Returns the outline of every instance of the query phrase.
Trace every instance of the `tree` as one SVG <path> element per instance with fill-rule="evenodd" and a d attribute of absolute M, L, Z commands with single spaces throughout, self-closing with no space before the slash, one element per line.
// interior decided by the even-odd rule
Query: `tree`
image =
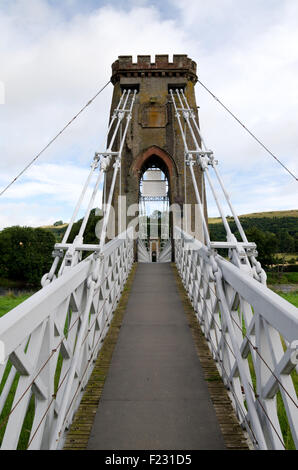
<path fill-rule="evenodd" d="M 294 241 L 294 252 L 297 253 L 298 253 L 298 231 L 296 234 L 295 232 Z"/>
<path fill-rule="evenodd" d="M 298 230 L 297 217 L 294 216 L 272 217 L 241 217 L 240 220 L 245 232 L 251 228 L 255 227 L 264 232 L 270 232 L 276 235 L 279 245 L 276 252 L 298 252 Z M 209 224 L 210 236 L 213 241 L 226 241 L 226 233 L 222 223 L 218 223 L 216 224 Z M 240 241 L 241 239 L 237 234 L 237 228 L 233 219 L 229 219 L 228 221 L 232 231 Z"/>
<path fill-rule="evenodd" d="M 278 232 L 279 246 L 279 251 L 282 253 L 293 253 L 295 250 L 295 241 L 294 237 L 290 235 L 286 229 L 283 229 Z"/>
<path fill-rule="evenodd" d="M 51 255 L 55 242 L 55 236 L 50 232 L 40 228 L 36 229 L 28 227 L 13 226 L 5 229 L 0 232 L 0 276 L 12 280 L 17 280 L 32 285 L 38 285 L 43 274 L 49 271 L 52 261 Z"/>
<path fill-rule="evenodd" d="M 98 244 L 99 240 L 96 235 L 96 231 L 95 229 L 98 222 L 98 221 L 102 219 L 102 216 L 96 216 L 95 213 L 95 209 L 93 209 L 90 213 L 90 214 L 84 233 L 84 243 L 89 244 Z M 68 243 L 72 243 L 79 232 L 83 219 L 81 219 L 76 222 L 73 225 L 68 238 Z"/>
<path fill-rule="evenodd" d="M 258 261 L 265 267 L 266 267 L 274 263 L 274 255 L 277 251 L 278 247 L 278 240 L 275 234 L 268 232 L 264 232 L 256 227 L 253 227 L 246 230 L 247 239 L 251 242 L 255 242 L 257 246 L 258 256 Z"/>

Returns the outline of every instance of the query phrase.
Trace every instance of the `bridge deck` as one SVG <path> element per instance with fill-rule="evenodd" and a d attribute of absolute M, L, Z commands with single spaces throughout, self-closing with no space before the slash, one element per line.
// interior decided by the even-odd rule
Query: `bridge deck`
<path fill-rule="evenodd" d="M 225 445 L 201 366 L 179 294 L 170 264 L 143 264 L 139 263 L 128 301 L 124 318 L 90 436 L 88 446 L 89 450 L 106 449 L 130 450 L 147 449 L 181 450 L 202 449 L 225 449 Z"/>

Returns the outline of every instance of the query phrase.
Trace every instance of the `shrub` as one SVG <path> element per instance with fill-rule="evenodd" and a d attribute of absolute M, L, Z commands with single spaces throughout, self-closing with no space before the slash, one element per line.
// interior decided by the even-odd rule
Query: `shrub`
<path fill-rule="evenodd" d="M 18 280 L 30 285 L 38 285 L 43 274 L 49 270 L 52 262 L 51 254 L 55 243 L 55 238 L 53 234 L 43 229 L 38 228 L 36 229 L 28 227 L 13 226 L 5 229 L 0 232 L 0 277 L 12 280 Z"/>

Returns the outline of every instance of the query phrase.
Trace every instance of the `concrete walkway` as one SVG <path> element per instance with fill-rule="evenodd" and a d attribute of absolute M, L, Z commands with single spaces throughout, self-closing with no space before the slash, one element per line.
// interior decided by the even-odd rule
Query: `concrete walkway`
<path fill-rule="evenodd" d="M 89 440 L 88 449 L 93 450 L 162 450 L 226 449 L 197 354 L 170 264 L 140 264 L 137 269 L 122 325 Z"/>

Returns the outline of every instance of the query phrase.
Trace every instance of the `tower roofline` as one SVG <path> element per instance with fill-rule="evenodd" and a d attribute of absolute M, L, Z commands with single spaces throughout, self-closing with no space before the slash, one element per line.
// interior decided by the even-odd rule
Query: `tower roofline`
<path fill-rule="evenodd" d="M 134 77 L 157 76 L 185 76 L 190 80 L 196 82 L 197 78 L 196 72 L 197 70 L 197 64 L 185 54 L 175 54 L 173 57 L 173 62 L 169 62 L 169 55 L 155 55 L 155 62 L 151 62 L 151 55 L 137 55 L 137 62 L 134 63 L 132 56 L 119 56 L 117 60 L 112 65 L 112 75 L 111 80 L 114 85 L 122 77 Z"/>

